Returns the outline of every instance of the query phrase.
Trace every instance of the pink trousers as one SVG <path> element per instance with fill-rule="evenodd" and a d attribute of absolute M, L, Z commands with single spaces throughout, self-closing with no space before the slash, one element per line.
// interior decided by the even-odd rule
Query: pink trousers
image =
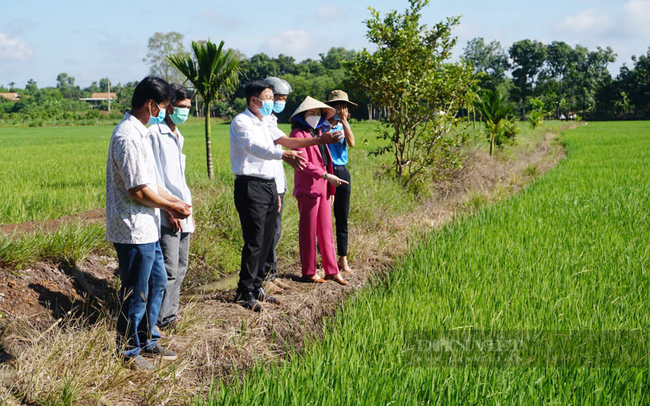
<path fill-rule="evenodd" d="M 317 260 L 316 244 L 317 240 L 321 255 L 323 267 L 326 275 L 334 275 L 339 273 L 339 269 L 336 261 L 336 257 L 332 225 L 331 201 L 325 197 L 316 197 L 301 195 L 296 197 L 297 199 L 300 219 L 299 220 L 299 248 L 303 276 L 312 276 L 316 274 Z"/>

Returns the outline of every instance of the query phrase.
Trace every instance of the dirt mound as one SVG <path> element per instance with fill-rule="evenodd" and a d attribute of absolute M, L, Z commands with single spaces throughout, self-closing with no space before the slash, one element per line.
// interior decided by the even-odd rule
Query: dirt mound
<path fill-rule="evenodd" d="M 71 267 L 41 262 L 35 264 L 29 268 L 18 270 L 0 268 L 0 313 L 17 318 L 26 318 L 32 321 L 50 321 L 52 317 L 58 318 L 73 311 L 81 313 L 87 311 L 90 304 L 98 303 L 103 305 L 109 303 L 114 299 L 116 282 L 115 272 L 117 264 L 114 258 L 94 256 L 82 263 Z"/>
<path fill-rule="evenodd" d="M 34 221 L 22 223 L 0 225 L 0 232 L 5 234 L 22 233 L 29 233 L 41 231 L 53 232 L 57 230 L 64 224 L 76 222 L 77 223 L 99 223 L 105 221 L 105 209 L 99 209 L 95 210 L 91 210 L 77 215 L 67 216 L 52 220 L 40 221 Z"/>

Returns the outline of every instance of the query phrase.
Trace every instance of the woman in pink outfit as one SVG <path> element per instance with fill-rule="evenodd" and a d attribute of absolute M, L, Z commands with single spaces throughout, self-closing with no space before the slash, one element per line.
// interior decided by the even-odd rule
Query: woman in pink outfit
<path fill-rule="evenodd" d="M 327 279 L 331 279 L 342 285 L 349 285 L 340 274 L 336 259 L 336 254 L 332 229 L 331 200 L 337 186 L 347 182 L 333 175 L 332 163 L 328 148 L 324 145 L 315 145 L 309 147 L 297 149 L 306 160 L 306 166 L 301 170 L 296 170 L 294 178 L 294 195 L 297 199 L 300 217 L 299 222 L 299 247 L 302 269 L 303 280 L 310 282 L 323 283 Z M 310 138 L 320 136 L 320 129 L 324 121 L 332 117 L 336 113 L 333 108 L 308 96 L 291 116 L 292 130 L 290 137 L 297 138 Z M 321 278 L 316 272 L 317 241 L 319 246 L 326 279 Z"/>

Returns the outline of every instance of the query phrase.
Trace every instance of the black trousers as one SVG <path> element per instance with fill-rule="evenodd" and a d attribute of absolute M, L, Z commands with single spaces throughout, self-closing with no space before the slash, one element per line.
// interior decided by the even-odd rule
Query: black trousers
<path fill-rule="evenodd" d="M 265 267 L 264 266 L 265 273 L 262 278 L 266 281 L 272 281 L 276 279 L 278 270 L 277 267 L 277 254 L 276 252 L 277 246 L 281 237 L 282 225 L 282 213 L 284 209 L 284 198 L 285 192 L 278 195 L 282 203 L 280 210 L 277 214 L 276 232 L 272 247 L 267 257 Z"/>
<path fill-rule="evenodd" d="M 278 206 L 278 196 L 275 181 L 243 176 L 238 176 L 235 181 L 234 195 L 235 205 L 239 215 L 242 229 L 244 244 L 242 251 L 240 277 L 238 285 L 238 292 L 253 292 L 262 287 L 266 259 L 273 245 L 276 229 Z"/>
<path fill-rule="evenodd" d="M 333 208 L 335 219 L 336 230 L 337 252 L 339 256 L 347 256 L 348 236 L 348 221 L 351 187 L 350 185 L 342 184 L 336 188 Z M 333 166 L 333 174 L 338 177 L 349 182 L 350 182 L 350 174 L 346 167 L 347 166 Z"/>

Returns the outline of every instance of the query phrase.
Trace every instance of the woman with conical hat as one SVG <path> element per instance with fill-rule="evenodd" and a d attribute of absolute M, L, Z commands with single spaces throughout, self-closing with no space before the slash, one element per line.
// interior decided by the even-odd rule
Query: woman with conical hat
<path fill-rule="evenodd" d="M 355 144 L 355 137 L 348 122 L 350 116 L 349 107 L 358 105 L 349 100 L 347 93 L 341 90 L 333 90 L 329 94 L 326 104 L 336 109 L 336 114 L 324 123 L 325 128 L 332 128 L 332 131 L 342 131 L 345 137 L 339 142 L 328 145 L 333 165 L 333 174 L 348 182 L 336 187 L 333 209 L 336 229 L 336 241 L 338 258 L 338 266 L 342 272 L 352 272 L 347 260 L 348 252 L 348 220 L 351 190 L 351 177 L 347 168 L 348 162 L 348 147 L 353 148 Z"/>
<path fill-rule="evenodd" d="M 305 166 L 302 170 L 296 170 L 294 178 L 294 195 L 297 199 L 300 216 L 299 223 L 299 247 L 303 280 L 308 282 L 323 283 L 327 279 L 331 279 L 342 285 L 349 285 L 340 274 L 336 259 L 336 254 L 333 237 L 331 207 L 331 199 L 336 187 L 347 182 L 332 174 L 332 161 L 328 148 L 324 145 L 316 145 L 298 149 L 306 159 Z M 335 114 L 335 109 L 308 96 L 298 107 L 290 118 L 292 125 L 292 131 L 289 137 L 306 139 L 320 136 L 323 123 Z M 317 242 L 321 252 L 322 263 L 325 273 L 325 280 L 316 273 L 316 264 Z"/>

